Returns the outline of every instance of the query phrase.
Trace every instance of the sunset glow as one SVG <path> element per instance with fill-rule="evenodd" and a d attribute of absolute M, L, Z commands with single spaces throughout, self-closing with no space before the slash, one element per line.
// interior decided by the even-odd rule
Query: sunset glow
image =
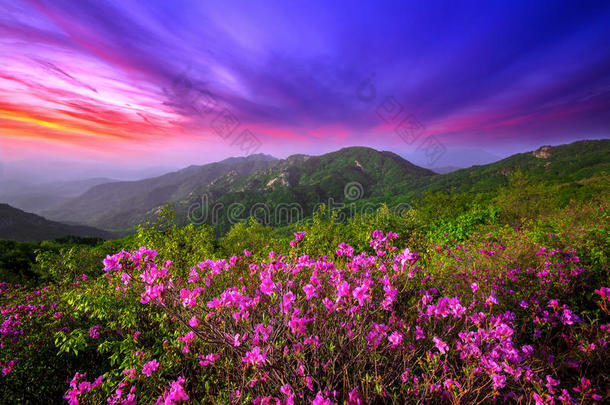
<path fill-rule="evenodd" d="M 418 146 L 401 141 L 395 131 L 395 123 L 385 123 L 376 111 L 388 97 L 399 104 L 403 114 L 413 114 L 425 129 L 425 137 L 434 136 L 448 147 L 480 147 L 502 154 L 545 144 L 608 136 L 610 91 L 609 5 L 584 9 L 558 4 L 551 13 L 546 6 L 527 3 L 510 9 L 497 5 L 485 5 L 485 18 L 477 18 L 481 5 L 422 7 L 389 3 L 382 7 L 331 2 L 323 6 L 305 2 L 261 8 L 249 3 L 197 2 L 95 2 L 31 1 L 4 1 L 0 6 L 0 45 L 4 55 L 0 63 L 0 150 L 5 161 L 55 156 L 57 146 L 69 157 L 87 157 L 102 162 L 116 162 L 117 154 L 130 153 L 144 164 L 151 158 L 177 167 L 257 151 L 282 157 L 295 153 L 322 153 L 341 146 L 368 145 L 407 154 Z M 229 114 L 237 127 L 230 134 L 222 133 L 211 123 L 222 113 Z M 245 130 L 257 137 L 258 148 L 240 150 L 234 140 Z M 357 95 L 361 85 L 373 86 L 374 96 L 365 99 Z"/>

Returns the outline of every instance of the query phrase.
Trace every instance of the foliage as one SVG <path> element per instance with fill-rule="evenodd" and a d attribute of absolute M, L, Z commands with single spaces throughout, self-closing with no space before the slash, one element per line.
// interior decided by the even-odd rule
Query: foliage
<path fill-rule="evenodd" d="M 209 225 L 181 227 L 170 205 L 157 210 L 157 220 L 139 227 L 136 234 L 117 240 L 70 239 L 32 243 L 0 241 L 0 306 L 0 402 L 71 403 L 153 403 L 160 398 L 162 402 L 221 403 L 313 402 L 318 403 L 488 403 L 492 402 L 553 403 L 607 402 L 610 382 L 605 363 L 609 335 L 610 233 L 608 226 L 609 179 L 604 174 L 567 182 L 543 181 L 525 171 L 513 171 L 494 192 L 429 192 L 412 206 L 397 210 L 390 204 L 359 214 L 320 207 L 313 216 L 296 224 L 271 227 L 252 218 L 235 224 L 219 239 Z"/>

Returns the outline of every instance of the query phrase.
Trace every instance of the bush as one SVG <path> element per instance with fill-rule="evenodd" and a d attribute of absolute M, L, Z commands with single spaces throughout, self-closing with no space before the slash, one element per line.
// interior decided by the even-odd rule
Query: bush
<path fill-rule="evenodd" d="M 221 260 L 208 259 L 193 267 L 186 277 L 173 272 L 172 263 L 159 261 L 157 252 L 145 248 L 117 254 L 105 260 L 106 277 L 80 286 L 77 313 L 89 313 L 90 322 L 99 322 L 102 340 L 88 332 L 100 352 L 108 353 L 113 366 L 97 381 L 76 374 L 66 397 L 97 403 L 109 398 L 112 404 L 128 400 L 171 403 L 183 401 L 265 403 L 270 401 L 328 403 L 415 402 L 486 403 L 497 400 L 545 403 L 549 401 L 580 402 L 602 401 L 610 385 L 604 371 L 610 318 L 607 306 L 610 290 L 594 284 L 574 251 L 542 248 L 520 231 L 502 227 L 496 232 L 453 247 L 438 246 L 422 259 L 413 251 L 396 249 L 397 234 L 374 231 L 369 242 L 370 253 L 360 253 L 342 242 L 331 256 L 312 258 L 306 255 L 307 234 L 297 233 L 286 256 L 270 252 L 265 260 L 255 260 L 248 253 Z M 86 296 L 88 287 L 100 291 L 97 297 Z M 86 336 L 84 327 L 76 336 Z"/>

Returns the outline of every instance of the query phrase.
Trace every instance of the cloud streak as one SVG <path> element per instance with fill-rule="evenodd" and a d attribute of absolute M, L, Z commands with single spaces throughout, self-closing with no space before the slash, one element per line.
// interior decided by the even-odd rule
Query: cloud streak
<path fill-rule="evenodd" d="M 610 106 L 610 5 L 606 2 L 577 3 L 559 2 L 553 9 L 528 2 L 515 2 L 510 5 L 489 4 L 433 5 L 387 2 L 325 2 L 258 3 L 242 2 L 148 1 L 6 1 L 0 5 L 0 44 L 5 56 L 0 63 L 0 147 L 25 156 L 34 144 L 61 143 L 76 154 L 85 149 L 103 156 L 122 151 L 142 150 L 141 156 L 162 156 L 170 145 L 204 145 L 199 160 L 232 153 L 210 128 L 210 118 L 193 109 L 189 100 L 176 92 L 185 81 L 212 94 L 221 109 L 227 109 L 264 141 L 262 151 L 279 155 L 301 152 L 322 152 L 339 145 L 368 144 L 407 153 L 409 146 L 400 143 L 392 129 L 380 122 L 374 108 L 390 95 L 424 123 L 428 132 L 451 146 L 475 145 L 499 149 L 506 145 L 529 145 L 534 137 L 541 143 L 607 136 L 610 124 L 607 114 Z M 377 97 L 368 104 L 356 97 L 356 86 L 372 74 Z M 176 160 L 193 161 L 194 152 Z"/>

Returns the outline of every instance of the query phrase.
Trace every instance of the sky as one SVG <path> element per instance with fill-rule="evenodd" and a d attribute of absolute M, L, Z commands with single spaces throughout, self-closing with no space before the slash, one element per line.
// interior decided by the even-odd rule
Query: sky
<path fill-rule="evenodd" d="M 548 145 L 610 136 L 610 1 L 544 2 L 520 1 L 492 2 L 327 1 L 126 1 L 0 0 L 0 168 L 13 165 L 36 169 L 88 167 L 87 175 L 183 167 L 253 153 L 267 153 L 281 158 L 296 153 L 320 154 L 346 146 L 361 145 L 392 151 L 404 156 L 431 155 L 428 167 L 451 164 L 441 156 L 477 151 L 503 156 Z"/>

